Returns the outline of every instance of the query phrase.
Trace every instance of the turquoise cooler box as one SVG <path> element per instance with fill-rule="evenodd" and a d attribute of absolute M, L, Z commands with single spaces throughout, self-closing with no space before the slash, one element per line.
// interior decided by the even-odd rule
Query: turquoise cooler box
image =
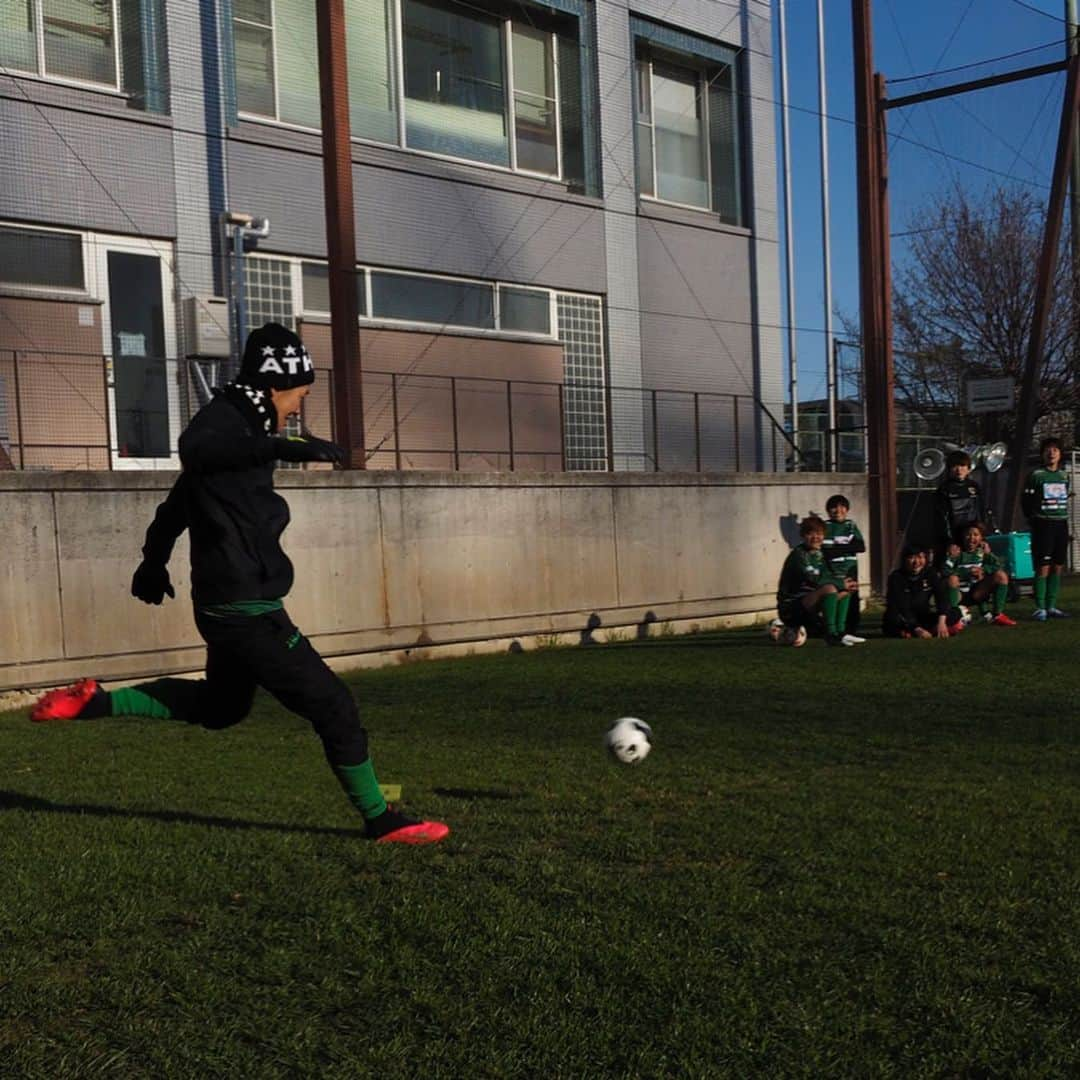
<path fill-rule="evenodd" d="M 1031 550 L 1031 534 L 1026 532 L 996 533 L 989 535 L 986 539 L 993 553 L 1002 561 L 1010 579 L 1017 580 L 1033 579 L 1034 573 Z"/>

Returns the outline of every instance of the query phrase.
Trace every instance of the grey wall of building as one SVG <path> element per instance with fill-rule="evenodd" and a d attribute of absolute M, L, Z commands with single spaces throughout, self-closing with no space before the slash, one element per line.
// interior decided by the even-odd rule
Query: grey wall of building
<path fill-rule="evenodd" d="M 606 295 L 607 374 L 614 385 L 670 387 L 760 395 L 779 415 L 784 386 L 780 334 L 771 34 L 768 5 L 751 1 L 719 3 L 714 0 L 635 0 L 633 12 L 745 50 L 740 61 L 746 229 L 722 227 L 714 216 L 648 205 L 639 209 L 634 172 L 630 6 L 620 0 L 597 3 L 597 59 L 603 201 L 571 195 L 559 184 L 381 147 L 358 145 L 353 149 L 358 258 L 372 264 L 513 281 Z M 172 116 L 161 118 L 127 108 L 123 98 L 29 80 L 0 79 L 0 129 L 6 133 L 0 171 L 0 218 L 175 239 L 178 297 L 221 290 L 214 269 L 214 216 L 223 207 L 271 217 L 273 234 L 264 251 L 313 257 L 325 256 L 321 161 L 318 135 L 243 120 L 221 136 L 218 87 L 205 94 L 205 73 L 217 63 L 210 5 L 167 5 Z M 639 467 L 646 434 L 639 409 L 615 403 L 613 420 L 629 466 Z M 762 454 L 757 467 L 772 468 Z"/>
<path fill-rule="evenodd" d="M 176 205 L 173 171 L 172 121 L 129 108 L 120 96 L 21 79 L 0 76 L 0 218 L 159 238 L 172 238 L 176 231 Z"/>
<path fill-rule="evenodd" d="M 551 182 L 436 161 L 423 156 L 355 144 L 353 178 L 358 260 L 378 265 L 531 283 L 574 291 L 604 293 L 603 226 L 598 200 L 566 194 L 565 188 Z M 322 165 L 316 136 L 277 131 L 272 145 L 257 141 L 262 125 L 241 124 L 242 138 L 229 140 L 230 203 L 237 209 L 271 217 L 272 236 L 262 249 L 325 259 L 326 251 Z"/>

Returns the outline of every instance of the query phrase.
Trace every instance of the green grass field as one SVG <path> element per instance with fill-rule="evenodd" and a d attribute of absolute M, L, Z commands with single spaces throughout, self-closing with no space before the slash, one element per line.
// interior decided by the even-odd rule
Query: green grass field
<path fill-rule="evenodd" d="M 403 783 L 405 808 L 444 818 L 455 831 L 443 846 L 415 849 L 367 844 L 306 726 L 264 697 L 244 725 L 216 734 L 161 721 L 113 720 L 33 727 L 21 713 L 0 715 L 0 1077 L 74 1077 L 567 1077 L 1068 1077 L 1080 1074 L 1080 620 L 973 629 L 951 642 L 872 642 L 858 649 L 772 647 L 762 628 L 410 665 L 354 677 L 381 781 Z M 656 749 L 641 767 L 615 767 L 600 750 L 605 724 L 627 714 L 653 724 Z M 1080 588 L 1069 586 L 1063 600 L 1080 612 Z"/>

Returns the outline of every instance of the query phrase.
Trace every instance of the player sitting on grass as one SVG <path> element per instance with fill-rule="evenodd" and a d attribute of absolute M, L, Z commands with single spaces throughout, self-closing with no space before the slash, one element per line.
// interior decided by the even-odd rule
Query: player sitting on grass
<path fill-rule="evenodd" d="M 282 603 L 293 582 L 293 566 L 278 542 L 289 521 L 289 505 L 273 490 L 273 472 L 277 460 L 340 462 L 345 454 L 338 446 L 315 438 L 280 436 L 288 416 L 297 414 L 316 374 L 301 339 L 280 324 L 266 324 L 248 336 L 238 381 L 223 388 L 192 420 L 178 441 L 182 472 L 147 530 L 142 562 L 133 575 L 131 594 L 146 603 L 161 604 L 165 595 L 176 596 L 166 567 L 176 541 L 186 528 L 190 539 L 192 593 L 196 626 L 207 644 L 205 678 L 198 682 L 168 677 L 108 693 L 92 678 L 42 696 L 30 715 L 35 722 L 131 715 L 184 721 L 217 731 L 239 723 L 249 712 L 258 685 L 311 723 L 322 742 L 325 756 L 350 800 L 365 820 L 367 837 L 379 842 L 422 844 L 441 840 L 450 831 L 443 823 L 411 819 L 385 804 L 367 749 L 367 739 L 352 694 L 290 620 Z"/>
<path fill-rule="evenodd" d="M 900 566 L 890 574 L 887 582 L 886 603 L 882 627 L 884 636 L 898 638 L 946 638 L 963 630 L 960 609 L 949 604 L 949 588 L 931 565 L 926 550 L 918 544 L 908 544 L 902 550 Z"/>
<path fill-rule="evenodd" d="M 950 590 L 949 604 L 954 607 L 960 605 L 962 593 L 966 592 L 969 604 L 982 604 L 989 599 L 992 610 L 985 615 L 987 621 L 999 626 L 1015 626 L 1016 622 L 1005 613 L 1009 578 L 996 556 L 986 547 L 983 525 L 974 522 L 966 528 L 963 535 L 963 546 L 958 554 L 947 554 L 942 567 L 942 574 Z"/>
<path fill-rule="evenodd" d="M 1068 614 L 1056 606 L 1063 566 L 1066 560 L 1069 540 L 1068 520 L 1069 476 L 1061 467 L 1062 450 L 1060 441 L 1052 437 L 1043 440 L 1040 449 L 1042 467 L 1031 472 L 1025 483 L 1022 496 L 1022 506 L 1030 525 L 1032 558 L 1036 574 L 1034 585 L 1036 609 L 1033 617 L 1038 621 L 1045 621 L 1049 618 L 1065 618 Z"/>
<path fill-rule="evenodd" d="M 811 629 L 823 620 L 826 644 L 833 646 L 852 646 L 862 642 L 844 632 L 850 581 L 832 574 L 821 552 L 825 534 L 825 522 L 817 516 L 809 516 L 800 523 L 801 543 L 789 553 L 782 570 L 777 594 L 778 614 L 786 625 L 794 627 L 804 625 Z"/>
<path fill-rule="evenodd" d="M 844 632 L 861 645 L 866 639 L 857 637 L 860 621 L 860 596 L 857 585 L 858 579 L 858 565 L 856 555 L 866 551 L 865 543 L 858 527 L 849 516 L 851 502 L 842 494 L 834 494 L 826 501 L 826 510 L 829 520 L 825 523 L 826 531 L 822 549 L 827 564 L 831 573 L 851 583 L 848 593 L 848 605 Z"/>

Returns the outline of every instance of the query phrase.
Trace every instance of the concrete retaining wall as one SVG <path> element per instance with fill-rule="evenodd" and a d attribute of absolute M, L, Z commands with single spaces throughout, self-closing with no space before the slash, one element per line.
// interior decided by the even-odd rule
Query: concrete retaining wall
<path fill-rule="evenodd" d="M 866 486 L 862 476 L 809 474 L 601 474 L 307 473 L 278 471 L 277 484 L 291 504 L 293 520 L 283 541 L 298 570 L 287 610 L 316 646 L 340 668 L 414 655 L 505 646 L 510 640 L 594 630 L 597 641 L 611 628 L 692 621 L 704 624 L 771 613 L 778 573 L 802 515 L 823 511 L 827 495 L 840 490 L 851 499 L 854 520 L 867 522 Z M 170 568 L 179 599 L 147 608 L 127 594 L 146 526 L 173 479 L 166 473 L 0 473 L 0 690 L 56 685 L 87 673 L 113 680 L 201 669 L 204 653 L 185 596 L 189 587 L 186 538 L 180 540 Z"/>

